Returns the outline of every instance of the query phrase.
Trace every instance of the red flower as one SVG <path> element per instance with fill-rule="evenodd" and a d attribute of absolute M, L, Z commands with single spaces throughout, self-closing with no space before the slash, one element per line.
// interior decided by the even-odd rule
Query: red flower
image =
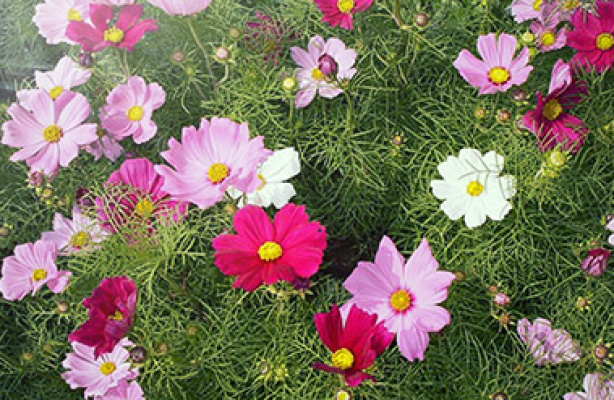
<path fill-rule="evenodd" d="M 89 309 L 89 320 L 83 324 L 69 335 L 69 342 L 75 341 L 95 348 L 95 357 L 113 351 L 114 347 L 128 332 L 132 325 L 137 302 L 137 289 L 135 283 L 124 276 L 105 278 L 93 292 L 91 297 L 84 300 L 82 304 Z"/>
<path fill-rule="evenodd" d="M 281 280 L 291 282 L 298 278 L 309 278 L 317 272 L 322 260 L 323 252 L 326 247 L 326 230 L 318 221 L 310 222 L 304 206 L 299 206 L 289 203 L 277 213 L 272 224 L 263 208 L 251 205 L 244 207 L 235 214 L 233 224 L 237 235 L 221 235 L 215 238 L 212 244 L 215 250 L 215 264 L 225 275 L 238 275 L 232 287 L 240 287 L 248 291 L 253 291 L 263 283 L 269 285 Z"/>
<path fill-rule="evenodd" d="M 577 50 L 577 52 L 572 59 L 572 63 L 577 63 L 584 66 L 587 70 L 592 66 L 597 72 L 602 72 L 611 67 L 614 63 L 614 2 L 598 1 L 596 5 L 596 15 L 591 13 L 587 13 L 580 8 L 575 11 L 570 20 L 573 26 L 574 30 L 568 33 L 567 38 L 567 45 Z"/>
<path fill-rule="evenodd" d="M 322 19 L 323 22 L 327 22 L 330 26 L 339 26 L 344 29 L 349 30 L 353 30 L 353 23 L 352 14 L 365 11 L 370 7 L 372 0 L 314 0 L 315 4 L 324 15 Z"/>
<path fill-rule="evenodd" d="M 584 272 L 589 275 L 597 277 L 602 275 L 606 269 L 609 258 L 611 253 L 609 250 L 602 248 L 596 248 L 589 251 L 587 256 L 582 262 L 581 267 Z"/>
<path fill-rule="evenodd" d="M 371 366 L 377 356 L 387 348 L 394 338 L 394 334 L 388 331 L 382 323 L 377 324 L 377 315 L 371 315 L 359 309 L 356 305 L 352 306 L 344 322 L 337 306 L 333 304 L 331 312 L 316 314 L 314 320 L 319 336 L 328 349 L 332 352 L 332 366 L 321 363 L 314 363 L 312 368 L 343 375 L 347 385 L 354 387 L 359 385 L 363 380 L 368 379 L 375 381 L 374 377 L 362 371 Z"/>

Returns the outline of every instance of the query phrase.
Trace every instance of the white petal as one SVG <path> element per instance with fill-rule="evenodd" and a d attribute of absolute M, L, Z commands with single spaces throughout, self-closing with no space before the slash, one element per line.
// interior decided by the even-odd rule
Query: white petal
<path fill-rule="evenodd" d="M 490 151 L 484 155 L 483 160 L 485 164 L 491 172 L 500 173 L 504 166 L 504 157 L 500 155 L 493 151 Z"/>
<path fill-rule="evenodd" d="M 276 151 L 263 163 L 260 169 L 260 172 L 264 177 L 267 183 L 272 182 L 282 182 L 295 176 L 300 172 L 300 167 L 299 154 L 291 147 Z"/>
<path fill-rule="evenodd" d="M 486 213 L 482 205 L 482 201 L 474 201 L 470 200 L 467 211 L 465 214 L 465 222 L 466 226 L 470 228 L 474 228 L 479 226 L 483 224 L 486 220 Z"/>
<path fill-rule="evenodd" d="M 468 210 L 469 202 L 466 196 L 456 196 L 446 200 L 440 205 L 440 209 L 452 220 L 456 220 L 465 215 Z"/>
<path fill-rule="evenodd" d="M 465 192 L 466 190 L 466 185 L 458 180 L 448 180 L 444 181 L 440 180 L 431 181 L 431 186 L 433 193 L 437 198 L 442 200 L 457 196 Z"/>

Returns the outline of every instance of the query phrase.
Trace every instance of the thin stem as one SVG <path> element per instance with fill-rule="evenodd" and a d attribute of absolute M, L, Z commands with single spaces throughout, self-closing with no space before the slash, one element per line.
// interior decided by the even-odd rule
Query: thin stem
<path fill-rule="evenodd" d="M 404 25 L 401 15 L 400 8 L 400 0 L 394 0 L 393 13 L 393 18 L 398 26 L 401 27 Z"/>
<path fill-rule="evenodd" d="M 344 90 L 343 92 L 346 98 L 348 104 L 347 107 L 347 113 L 346 115 L 347 125 L 346 127 L 348 132 L 352 132 L 354 128 L 353 113 L 353 103 L 351 98 L 348 92 Z"/>
<path fill-rule="evenodd" d="M 214 75 L 209 61 L 209 55 L 200 40 L 192 23 L 192 19 L 191 18 L 187 18 L 187 24 L 194 39 L 197 45 L 201 51 L 203 55 L 205 62 L 205 63 L 210 79 L 214 79 Z"/>
<path fill-rule="evenodd" d="M 214 86 L 216 89 L 220 87 L 229 77 L 230 73 L 230 70 L 228 64 L 225 64 L 224 67 L 224 75 L 221 80 L 217 82 Z"/>
<path fill-rule="evenodd" d="M 131 74 L 130 69 L 127 62 L 126 55 L 121 53 L 123 52 L 118 48 L 115 48 L 116 55 L 120 66 L 124 71 L 125 79 L 127 80 L 130 78 Z"/>

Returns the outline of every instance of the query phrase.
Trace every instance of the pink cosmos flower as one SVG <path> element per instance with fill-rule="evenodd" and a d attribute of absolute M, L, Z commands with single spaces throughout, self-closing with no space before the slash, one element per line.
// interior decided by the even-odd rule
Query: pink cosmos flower
<path fill-rule="evenodd" d="M 120 6 L 133 5 L 135 2 L 135 0 L 95 0 L 96 3 L 101 4 L 113 6 Z M 94 0 L 89 0 L 92 1 Z"/>
<path fill-rule="evenodd" d="M 110 390 L 120 385 L 122 381 L 135 379 L 139 375 L 138 368 L 132 368 L 129 361 L 130 355 L 129 351 L 124 347 L 129 346 L 134 346 L 132 342 L 124 338 L 113 347 L 111 352 L 96 357 L 94 348 L 78 342 L 71 342 L 74 353 L 68 353 L 62 364 L 68 370 L 61 375 L 64 380 L 70 385 L 71 389 L 85 388 L 85 397 L 96 396 L 103 396 Z"/>
<path fill-rule="evenodd" d="M 144 79 L 138 76 L 133 76 L 128 79 L 127 83 L 118 85 L 109 94 L 106 100 L 107 104 L 101 109 L 100 118 L 102 127 L 118 139 L 132 136 L 135 143 L 141 144 L 153 138 L 157 131 L 157 125 L 151 120 L 153 112 L 165 103 L 166 95 L 162 87 L 155 82 L 149 85 L 145 83 Z"/>
<path fill-rule="evenodd" d="M 606 228 L 607 229 L 614 232 L 614 218 L 613 218 L 607 223 Z M 608 243 L 613 246 L 614 246 L 614 233 L 610 235 L 608 239 Z"/>
<path fill-rule="evenodd" d="M 296 96 L 295 102 L 296 108 L 304 108 L 312 102 L 316 94 L 326 98 L 333 98 L 344 92 L 340 85 L 342 81 L 351 79 L 358 71 L 353 67 L 357 56 L 355 50 L 346 48 L 345 44 L 337 38 L 331 38 L 325 43 L 322 37 L 314 36 L 309 42 L 307 51 L 297 47 L 291 47 L 292 58 L 300 67 L 297 71 L 296 76 L 299 81 L 299 91 Z"/>
<path fill-rule="evenodd" d="M 538 18 L 540 14 L 543 0 L 514 0 L 510 7 L 511 12 L 514 18 L 517 23 L 521 23 L 525 21 Z"/>
<path fill-rule="evenodd" d="M 563 27 L 557 31 L 557 27 L 561 20 L 561 14 L 558 9 L 558 5 L 554 3 L 550 4 L 546 4 L 541 8 L 543 9 L 536 21 L 533 21 L 530 26 L 531 31 L 535 35 L 537 46 L 541 52 L 546 52 L 562 48 L 566 45 L 567 39 L 567 27 Z"/>
<path fill-rule="evenodd" d="M 195 14 L 200 12 L 206 9 L 210 4 L 212 0 L 192 0 L 188 1 L 182 0 L 148 0 L 149 3 L 153 5 L 162 9 L 166 13 L 172 15 L 179 15 L 186 16 Z"/>
<path fill-rule="evenodd" d="M 364 12 L 371 6 L 372 0 L 313 0 L 318 8 L 324 15 L 322 19 L 323 22 L 327 22 L 331 26 L 339 26 L 344 29 L 349 30 L 353 30 L 353 19 L 352 15 L 358 12 Z"/>
<path fill-rule="evenodd" d="M 606 270 L 608 261 L 612 252 L 604 248 L 594 248 L 589 251 L 588 254 L 581 264 L 581 268 L 587 275 L 597 277 L 601 276 Z"/>
<path fill-rule="evenodd" d="M 88 7 L 91 0 L 47 0 L 36 5 L 33 21 L 37 26 L 41 35 L 45 38 L 48 44 L 57 44 L 62 42 L 73 44 L 75 43 L 67 37 L 66 32 L 67 27 L 71 21 L 81 21 L 88 18 Z"/>
<path fill-rule="evenodd" d="M 5 299 L 12 301 L 23 299 L 29 292 L 34 296 L 41 287 L 46 284 L 53 293 L 61 293 L 68 284 L 71 271 L 58 271 L 55 262 L 57 255 L 57 250 L 54 244 L 43 240 L 40 240 L 33 243 L 22 244 L 15 247 L 14 255 L 7 257 L 3 260 L 2 273 L 2 277 L 0 280 L 0 291 Z"/>
<path fill-rule="evenodd" d="M 357 267 L 345 281 L 344 286 L 354 297 L 348 301 L 344 307 L 350 307 L 354 304 L 366 312 L 378 314 L 378 321 L 383 321 L 387 329 L 397 335 L 397 341 L 400 351 L 408 360 L 412 361 L 417 358 L 423 360 L 425 351 L 429 343 L 428 332 L 437 332 L 450 323 L 450 316 L 447 310 L 437 305 L 447 299 L 448 289 L 455 277 L 453 273 L 445 271 L 438 271 L 438 262 L 432 255 L 428 242 L 425 238 L 404 265 L 404 259 L 390 238 L 384 236 L 380 243 L 374 262 L 359 262 Z"/>
<path fill-rule="evenodd" d="M 262 183 L 257 176 L 258 165 L 266 160 L 272 152 L 264 148 L 262 135 L 250 140 L 247 123 L 239 124 L 225 118 L 212 118 L 210 122 L 205 119 L 201 120 L 200 128 L 190 127 L 183 128 L 182 143 L 173 138 L 169 140 L 169 150 L 160 154 L 174 169 L 163 165 L 156 165 L 155 170 L 165 179 L 162 189 L 168 192 L 174 199 L 192 202 L 202 209 L 206 209 L 222 199 L 226 190 L 231 186 L 248 193 L 257 189 Z"/>
<path fill-rule="evenodd" d="M 536 108 L 525 113 L 523 117 L 523 123 L 526 128 L 535 134 L 540 151 L 548 151 L 560 145 L 562 149 L 577 152 L 581 147 L 588 132 L 588 128 L 580 119 L 567 113 L 572 108 L 583 99 L 587 92 L 584 83 L 576 81 L 571 65 L 559 60 L 553 67 L 548 95 L 543 99 L 540 91 L 536 92 L 538 102 Z"/>
<path fill-rule="evenodd" d="M 585 375 L 583 383 L 585 392 L 571 392 L 564 395 L 564 400 L 610 400 L 614 399 L 614 381 L 606 378 L 601 374 L 597 372 Z"/>
<path fill-rule="evenodd" d="M 571 63 L 577 63 L 584 66 L 587 71 L 592 67 L 598 72 L 602 72 L 610 68 L 614 63 L 614 2 L 608 1 L 596 1 L 596 14 L 591 13 L 579 8 L 575 11 L 570 20 L 574 30 L 568 33 L 568 43 L 569 47 L 576 49 L 577 52 L 572 59 Z"/>
<path fill-rule="evenodd" d="M 81 45 L 83 51 L 92 52 L 97 52 L 109 47 L 117 47 L 131 51 L 136 44 L 143 36 L 147 32 L 156 31 L 158 28 L 154 19 L 139 20 L 143 12 L 143 5 L 128 5 L 121 8 L 115 25 L 109 27 L 109 23 L 113 18 L 113 9 L 110 5 L 94 4 L 90 4 L 89 9 L 89 16 L 93 26 L 83 21 L 71 21 L 66 31 L 66 36 Z"/>
<path fill-rule="evenodd" d="M 4 132 L 1 143 L 11 147 L 22 148 L 11 156 L 10 161 L 18 161 L 25 160 L 31 170 L 40 170 L 48 175 L 54 174 L 60 166 L 65 167 L 78 155 L 79 147 L 91 143 L 97 139 L 96 130 L 96 124 L 81 124 L 90 115 L 90 107 L 87 100 L 83 95 L 70 92 L 63 93 L 53 101 L 45 91 L 41 90 L 27 101 L 32 111 L 16 103 L 11 105 L 7 112 L 13 119 L 4 123 L 2 127 Z"/>
<path fill-rule="evenodd" d="M 108 132 L 101 128 L 97 129 L 98 140 L 84 147 L 85 151 L 94 156 L 94 160 L 96 161 L 104 155 L 108 159 L 114 162 L 120 157 L 124 149 L 119 142 L 120 139 L 115 135 Z"/>
<path fill-rule="evenodd" d="M 64 56 L 57 64 L 54 70 L 46 72 L 35 71 L 35 79 L 38 89 L 24 90 L 17 92 L 17 97 L 20 104 L 28 108 L 29 99 L 37 94 L 41 90 L 45 90 L 53 100 L 58 98 L 63 92 L 71 89 L 76 86 L 86 83 L 89 79 L 91 75 L 91 71 L 82 68 L 69 57 Z"/>
<path fill-rule="evenodd" d="M 101 396 L 97 396 L 94 400 L 145 400 L 144 396 L 143 391 L 139 384 L 135 381 L 128 383 L 128 380 L 121 380 L 117 386 L 108 390 L 105 395 Z"/>
<path fill-rule="evenodd" d="M 304 206 L 299 206 L 289 203 L 278 211 L 272 224 L 264 209 L 248 204 L 234 215 L 233 223 L 236 235 L 221 234 L 213 240 L 212 244 L 215 251 L 215 265 L 226 275 L 238 275 L 232 287 L 240 287 L 247 291 L 253 291 L 263 284 L 270 285 L 282 280 L 292 282 L 298 278 L 309 278 L 317 272 L 322 260 L 324 250 L 326 246 L 326 229 L 316 221 L 310 222 Z"/>
<path fill-rule="evenodd" d="M 524 47 L 517 58 L 513 59 L 517 42 L 514 36 L 503 33 L 499 35 L 498 40 L 494 33 L 478 37 L 477 45 L 478 51 L 484 61 L 479 60 L 466 49 L 462 50 L 454 63 L 461 76 L 471 85 L 480 89 L 478 94 L 491 94 L 499 91 L 504 92 L 514 85 L 521 85 L 526 81 L 533 67 L 527 65 L 529 58 L 529 49 Z"/>
<path fill-rule="evenodd" d="M 570 334 L 566 331 L 562 329 L 552 329 L 550 321 L 542 318 L 538 318 L 532 323 L 525 318 L 519 321 L 517 327 L 517 331 L 520 338 L 527 346 L 528 351 L 532 356 L 537 366 L 541 366 L 549 364 L 568 363 L 574 362 L 578 360 L 582 354 L 582 350 L 578 344 L 574 342 Z"/>
<path fill-rule="evenodd" d="M 91 250 L 96 248 L 95 244 L 103 241 L 108 234 L 97 222 L 90 219 L 83 215 L 78 207 L 74 207 L 72 211 L 73 216 L 72 220 L 66 218 L 60 213 L 55 213 L 53 224 L 53 231 L 43 233 L 41 239 L 54 243 L 59 251 L 59 255 L 69 255 L 84 251 Z"/>

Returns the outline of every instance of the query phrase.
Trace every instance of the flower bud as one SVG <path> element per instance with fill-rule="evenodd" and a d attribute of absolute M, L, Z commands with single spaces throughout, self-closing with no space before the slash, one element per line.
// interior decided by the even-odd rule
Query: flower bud
<path fill-rule="evenodd" d="M 491 397 L 492 400 L 507 400 L 508 398 L 507 394 L 501 391 L 494 393 Z"/>
<path fill-rule="evenodd" d="M 587 298 L 579 297 L 576 302 L 575 305 L 579 310 L 584 311 L 588 309 L 590 304 L 590 302 Z"/>
<path fill-rule="evenodd" d="M 231 54 L 229 50 L 225 47 L 221 46 L 215 50 L 214 59 L 218 62 L 222 63 L 227 62 L 230 58 Z"/>
<path fill-rule="evenodd" d="M 229 36 L 234 39 L 236 39 L 240 38 L 242 34 L 240 30 L 236 28 L 230 28 L 229 31 Z"/>
<path fill-rule="evenodd" d="M 507 294 L 500 292 L 496 293 L 493 299 L 493 301 L 496 305 L 500 307 L 504 307 L 510 304 L 511 300 Z"/>
<path fill-rule="evenodd" d="M 482 107 L 477 107 L 474 113 L 474 114 L 477 119 L 483 119 L 487 114 L 487 110 Z"/>
<path fill-rule="evenodd" d="M 499 289 L 497 285 L 488 285 L 487 288 L 488 292 L 494 295 L 495 294 L 499 292 Z"/>
<path fill-rule="evenodd" d="M 78 58 L 78 62 L 80 66 L 86 68 L 90 68 L 94 65 L 94 61 L 92 56 L 91 53 L 83 52 L 79 54 Z"/>
<path fill-rule="evenodd" d="M 335 395 L 335 400 L 351 400 L 352 397 L 350 393 L 343 389 L 338 389 Z"/>
<path fill-rule="evenodd" d="M 423 28 L 427 26 L 429 24 L 430 20 L 427 14 L 423 13 L 418 13 L 413 16 L 413 23 L 418 27 Z"/>
<path fill-rule="evenodd" d="M 503 123 L 508 122 L 511 118 L 511 113 L 509 110 L 501 109 L 503 110 L 499 110 L 496 115 L 496 118 L 498 122 Z"/>
<path fill-rule="evenodd" d="M 180 63 L 185 59 L 185 52 L 184 52 L 181 50 L 175 50 L 171 55 L 171 59 L 173 62 Z"/>
<path fill-rule="evenodd" d="M 297 86 L 297 82 L 295 78 L 293 77 L 286 77 L 282 82 L 282 86 L 284 90 L 288 92 L 292 92 L 296 87 Z"/>
<path fill-rule="evenodd" d="M 333 57 L 327 54 L 323 54 L 318 61 L 318 67 L 321 72 L 326 76 L 333 76 L 337 71 L 337 64 Z"/>
<path fill-rule="evenodd" d="M 587 275 L 596 277 L 601 276 L 606 269 L 608 260 L 611 252 L 609 250 L 602 248 L 596 248 L 589 251 L 587 257 L 582 261 L 581 266 L 582 269 Z"/>
<path fill-rule="evenodd" d="M 130 357 L 132 361 L 133 362 L 137 364 L 141 364 L 145 361 L 147 357 L 147 353 L 143 346 L 134 346 L 130 351 Z"/>
<path fill-rule="evenodd" d="M 603 344 L 599 344 L 594 347 L 593 352 L 594 357 L 599 361 L 603 361 L 609 357 L 609 348 Z"/>
<path fill-rule="evenodd" d="M 291 284 L 295 290 L 304 291 L 304 290 L 308 290 L 311 286 L 311 282 L 309 278 L 296 277 L 291 283 Z"/>
<path fill-rule="evenodd" d="M 403 143 L 403 136 L 399 135 L 395 135 L 392 140 L 392 143 L 396 146 L 401 146 Z"/>
<path fill-rule="evenodd" d="M 29 173 L 28 178 L 28 182 L 29 186 L 37 188 L 42 186 L 44 182 L 45 178 L 45 176 L 42 172 L 38 171 L 33 171 Z"/>
<path fill-rule="evenodd" d="M 521 102 L 527 99 L 527 93 L 524 89 L 520 88 L 517 88 L 513 90 L 511 94 L 513 100 L 517 102 Z"/>
<path fill-rule="evenodd" d="M 9 226 L 5 225 L 1 226 L 0 227 L 0 239 L 4 239 L 9 237 L 11 233 L 11 230 Z"/>
<path fill-rule="evenodd" d="M 75 199 L 76 203 L 80 206 L 86 207 L 90 207 L 94 206 L 94 202 L 92 200 L 89 196 L 89 189 L 88 189 L 84 187 L 81 187 L 76 190 L 75 195 Z"/>
<path fill-rule="evenodd" d="M 455 281 L 456 281 L 460 282 L 465 280 L 467 278 L 465 273 L 461 271 L 458 271 L 454 272 L 455 277 Z"/>
<path fill-rule="evenodd" d="M 57 312 L 60 314 L 65 314 L 68 312 L 69 304 L 65 301 L 58 301 L 57 304 Z"/>

